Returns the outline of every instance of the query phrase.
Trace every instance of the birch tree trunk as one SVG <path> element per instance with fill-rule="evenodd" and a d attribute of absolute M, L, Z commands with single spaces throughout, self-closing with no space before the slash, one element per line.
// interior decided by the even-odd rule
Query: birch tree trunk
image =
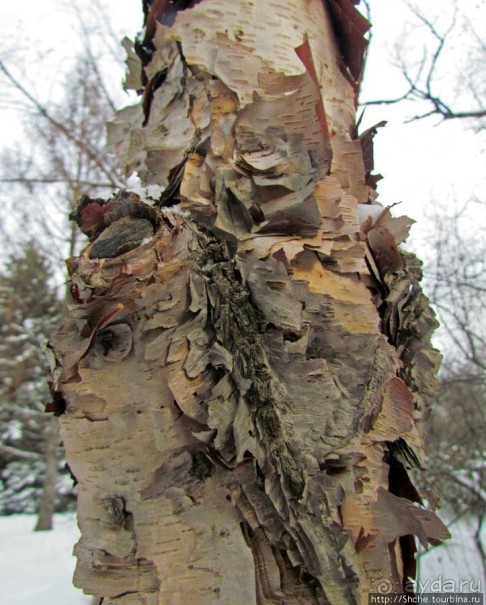
<path fill-rule="evenodd" d="M 415 538 L 425 544 L 448 537 L 446 529 L 424 506 L 411 477 L 422 470 L 422 425 L 439 358 L 429 343 L 436 321 L 419 287 L 420 262 L 398 248 L 412 222 L 376 208 L 370 146 L 373 130 L 357 138 L 355 119 L 357 90 L 362 70 L 367 25 L 350 0 L 204 0 L 200 2 L 156 2 L 147 7 L 145 37 L 129 52 L 127 84 L 143 92 L 142 103 L 122 110 L 109 126 L 110 143 L 128 172 L 136 170 L 145 184 L 166 187 L 160 199 L 149 203 L 126 191 L 107 201 L 83 198 L 74 216 L 91 241 L 80 256 L 68 261 L 74 302 L 70 317 L 53 339 L 63 372 L 56 369 L 53 390 L 69 464 L 79 483 L 78 517 L 82 536 L 76 548 L 75 584 L 109 604 L 341 604 L 366 603 L 368 592 L 403 591 L 414 572 Z"/>

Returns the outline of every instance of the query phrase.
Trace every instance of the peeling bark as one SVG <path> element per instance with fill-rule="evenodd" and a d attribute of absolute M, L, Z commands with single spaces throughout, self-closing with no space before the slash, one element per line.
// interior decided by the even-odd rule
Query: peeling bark
<path fill-rule="evenodd" d="M 362 67 L 365 23 L 349 0 L 243 1 L 204 0 L 200 2 L 147 3 L 147 34 L 129 55 L 129 84 L 144 93 L 140 104 L 121 111 L 109 126 L 110 143 L 128 172 L 136 169 L 144 182 L 166 187 L 159 202 L 151 205 L 126 192 L 107 201 L 83 199 L 73 217 L 92 241 L 79 257 L 68 261 L 74 302 L 69 319 L 53 337 L 63 374 L 53 389 L 69 464 L 79 483 L 79 520 L 82 536 L 75 550 L 78 560 L 74 583 L 107 603 L 143 604 L 327 604 L 364 603 L 381 581 L 400 593 L 413 570 L 414 536 L 424 545 L 447 538 L 447 531 L 433 512 L 413 503 L 421 497 L 410 476 L 423 472 L 422 424 L 427 410 L 425 398 L 434 384 L 439 355 L 429 344 L 436 321 L 419 287 L 420 263 L 399 248 L 412 222 L 383 211 L 376 217 L 369 145 L 352 136 L 355 131 L 355 95 Z"/>

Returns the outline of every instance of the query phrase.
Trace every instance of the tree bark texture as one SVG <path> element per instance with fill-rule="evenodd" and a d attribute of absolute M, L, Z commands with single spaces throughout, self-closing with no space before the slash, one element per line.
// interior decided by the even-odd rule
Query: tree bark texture
<path fill-rule="evenodd" d="M 91 241 L 80 256 L 68 262 L 74 301 L 70 317 L 53 338 L 62 369 L 52 384 L 69 465 L 79 482 L 78 518 L 82 536 L 74 551 L 78 559 L 74 583 L 109 604 L 340 604 L 366 603 L 369 591 L 402 591 L 407 578 L 414 575 L 414 538 L 425 544 L 446 538 L 448 533 L 432 511 L 426 510 L 411 477 L 422 474 L 424 399 L 433 387 L 439 356 L 429 343 L 436 321 L 419 287 L 420 262 L 397 247 L 407 235 L 410 219 L 392 218 L 388 209 L 375 213 L 370 132 L 358 138 L 355 125 L 356 97 L 362 68 L 367 24 L 349 0 L 204 1 L 147 4 L 145 37 L 129 52 L 127 84 L 143 92 L 142 103 L 121 111 L 109 126 L 110 143 L 128 172 L 136 170 L 145 184 L 165 186 L 161 199 L 151 204 L 126 191 L 108 201 L 83 198 L 74 216 Z"/>

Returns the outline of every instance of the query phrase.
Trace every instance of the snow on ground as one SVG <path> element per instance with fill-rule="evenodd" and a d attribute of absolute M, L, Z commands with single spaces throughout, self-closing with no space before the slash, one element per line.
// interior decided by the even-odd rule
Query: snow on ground
<path fill-rule="evenodd" d="M 89 605 L 91 600 L 71 585 L 75 562 L 72 550 L 79 537 L 79 533 L 74 514 L 55 515 L 54 530 L 49 532 L 33 532 L 36 520 L 35 515 L 20 515 L 0 517 L 0 584 L 2 595 L 2 605 L 84 605 Z M 452 526 L 453 537 L 451 541 L 420 556 L 420 587 L 425 592 L 439 592 L 445 581 L 473 580 L 463 592 L 484 591 L 482 567 L 473 539 L 474 526 L 465 520 Z M 450 589 L 450 583 L 446 588 Z"/>
<path fill-rule="evenodd" d="M 81 591 L 72 586 L 72 577 L 76 560 L 72 555 L 72 550 L 79 537 L 79 531 L 76 524 L 75 514 L 56 514 L 54 522 L 54 531 L 38 532 L 33 531 L 36 521 L 36 515 L 17 515 L 0 517 L 0 581 L 2 605 L 89 605 L 91 599 L 83 595 Z"/>
<path fill-rule="evenodd" d="M 419 561 L 419 579 L 423 586 L 422 592 L 441 592 L 440 587 L 446 587 L 446 581 L 453 581 L 461 589 L 460 582 L 463 581 L 462 589 L 456 592 L 485 592 L 484 577 L 481 560 L 473 537 L 477 526 L 473 520 L 464 518 L 459 522 L 454 523 L 448 528 L 452 535 L 452 539 L 437 548 L 431 548 L 428 552 L 420 554 Z M 486 531 L 481 533 L 483 545 Z M 428 585 L 434 590 L 427 590 L 427 581 Z M 449 592 L 452 584 L 449 582 Z"/>

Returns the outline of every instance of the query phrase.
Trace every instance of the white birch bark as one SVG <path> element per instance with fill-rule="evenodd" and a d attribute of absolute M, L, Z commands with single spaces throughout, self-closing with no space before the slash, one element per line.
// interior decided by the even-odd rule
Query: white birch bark
<path fill-rule="evenodd" d="M 246 605 L 273 603 L 366 603 L 370 590 L 403 590 L 407 575 L 413 573 L 413 537 L 425 544 L 448 536 L 436 515 L 413 503 L 420 497 L 407 475 L 422 467 L 424 399 L 434 384 L 438 355 L 429 344 L 435 320 L 419 288 L 420 264 L 399 249 L 411 222 L 383 212 L 373 221 L 375 193 L 370 176 L 369 133 L 361 140 L 356 136 L 355 113 L 366 26 L 350 0 L 233 0 L 206 0 L 174 14 L 180 3 L 155 2 L 149 10 L 145 40 L 137 55 L 129 51 L 130 85 L 144 91 L 141 104 L 121 111 L 108 128 L 113 148 L 128 172 L 136 169 L 145 184 L 166 187 L 160 202 L 147 205 L 134 194 L 123 193 L 108 201 L 83 199 L 75 217 L 92 241 L 80 257 L 69 261 L 74 302 L 70 318 L 53 339 L 64 370 L 57 391 L 63 438 L 69 463 L 80 484 L 78 515 L 82 536 L 77 546 L 76 584 L 109 604 Z"/>

